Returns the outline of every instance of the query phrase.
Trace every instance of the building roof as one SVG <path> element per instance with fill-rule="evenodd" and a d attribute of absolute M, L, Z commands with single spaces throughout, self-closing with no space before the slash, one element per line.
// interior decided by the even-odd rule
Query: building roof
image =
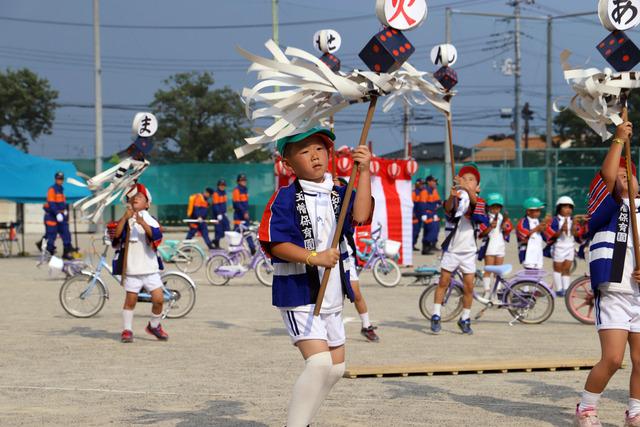
<path fill-rule="evenodd" d="M 444 141 L 438 141 L 436 142 L 427 142 L 417 143 L 412 145 L 412 156 L 418 161 L 444 161 Z M 457 161 L 461 160 L 471 155 L 471 149 L 454 144 L 454 156 Z M 383 157 L 392 158 L 404 158 L 404 149 L 384 154 Z"/>
<path fill-rule="evenodd" d="M 476 162 L 484 162 L 511 161 L 515 160 L 515 140 L 513 136 L 499 135 L 488 137 L 472 148 L 475 152 L 473 158 L 469 155 L 464 161 L 471 161 L 472 159 Z M 520 148 L 531 150 L 544 150 L 546 147 L 546 141 L 537 135 L 529 136 L 528 146 L 525 147 L 524 139 Z"/>

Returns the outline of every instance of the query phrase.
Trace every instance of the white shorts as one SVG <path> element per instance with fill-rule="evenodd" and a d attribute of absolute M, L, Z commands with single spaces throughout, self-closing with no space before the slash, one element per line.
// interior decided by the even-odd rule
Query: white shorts
<path fill-rule="evenodd" d="M 349 261 L 350 261 L 350 266 L 349 270 L 350 276 L 350 281 L 359 281 L 359 278 L 356 267 L 356 262 L 357 262 L 352 256 Z"/>
<path fill-rule="evenodd" d="M 280 310 L 284 322 L 293 344 L 295 345 L 298 341 L 315 339 L 327 341 L 328 347 L 337 347 L 343 345 L 346 340 L 344 325 L 342 317 L 342 312 L 324 314 L 322 313 L 318 316 L 313 316 L 313 312 L 308 312 L 284 310 Z"/>
<path fill-rule="evenodd" d="M 449 272 L 454 272 L 457 268 L 464 274 L 475 274 L 476 270 L 476 252 L 471 252 L 463 254 L 458 254 L 450 252 L 444 252 L 441 262 L 441 268 Z"/>
<path fill-rule="evenodd" d="M 575 249 L 573 246 L 569 247 L 560 247 L 554 246 L 552 250 L 553 260 L 554 262 L 558 262 L 569 261 L 573 262 L 575 255 Z"/>
<path fill-rule="evenodd" d="M 619 329 L 628 331 L 632 333 L 640 333 L 640 295 L 628 294 L 619 292 L 602 290 L 596 292 L 595 303 L 596 313 L 596 326 L 597 330 L 612 329 Z"/>
<path fill-rule="evenodd" d="M 126 275 L 125 280 L 124 287 L 127 292 L 139 293 L 143 287 L 149 292 L 151 292 L 163 286 L 160 274 L 158 273 L 151 273 L 153 274 L 135 275 Z"/>
<path fill-rule="evenodd" d="M 490 240 L 488 244 L 485 256 L 490 256 L 505 257 L 506 247 L 504 241 L 499 241 L 497 242 Z"/>

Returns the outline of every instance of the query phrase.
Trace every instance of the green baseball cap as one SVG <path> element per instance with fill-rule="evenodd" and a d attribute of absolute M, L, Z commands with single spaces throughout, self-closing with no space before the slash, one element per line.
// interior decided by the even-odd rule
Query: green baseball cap
<path fill-rule="evenodd" d="M 536 197 L 530 197 L 525 200 L 523 204 L 524 208 L 528 210 L 529 209 L 541 209 L 545 207 L 544 203 L 539 199 Z"/>
<path fill-rule="evenodd" d="M 276 147 L 278 152 L 283 156 L 286 145 L 299 142 L 315 134 L 320 134 L 326 136 L 331 142 L 335 141 L 335 134 L 329 130 L 323 128 L 315 127 L 310 129 L 305 132 L 292 135 L 276 140 Z"/>
<path fill-rule="evenodd" d="M 490 193 L 487 197 L 486 201 L 486 205 L 489 206 L 497 205 L 504 206 L 504 199 L 502 195 L 498 193 Z"/>

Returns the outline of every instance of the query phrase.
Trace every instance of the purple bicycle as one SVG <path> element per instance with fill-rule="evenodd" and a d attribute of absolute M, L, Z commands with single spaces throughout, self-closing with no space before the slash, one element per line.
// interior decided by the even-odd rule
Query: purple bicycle
<path fill-rule="evenodd" d="M 506 309 L 514 319 L 508 324 L 512 325 L 517 321 L 527 324 L 539 324 L 544 322 L 553 314 L 555 293 L 542 279 L 548 274 L 541 270 L 522 270 L 509 279 L 502 278 L 511 272 L 512 267 L 509 263 L 504 265 L 486 266 L 484 270 L 495 274 L 496 278 L 489 297 L 485 298 L 474 291 L 473 299 L 485 307 L 474 318 L 478 319 L 489 309 Z M 449 321 L 458 317 L 463 307 L 462 297 L 463 293 L 462 275 L 456 271 L 446 292 L 441 310 L 441 321 Z M 433 312 L 434 296 L 438 284 L 431 284 L 421 295 L 419 301 L 419 307 L 422 314 L 430 320 Z"/>
<path fill-rule="evenodd" d="M 252 255 L 244 243 L 251 236 L 255 239 L 255 227 L 246 228 L 241 225 L 240 232 L 229 231 L 224 233 L 229 243 L 228 250 L 220 249 L 212 249 L 206 265 L 206 275 L 210 284 L 218 286 L 225 286 L 232 278 L 244 276 L 249 270 L 254 270 L 258 281 L 265 286 L 271 287 L 273 278 L 274 269 L 271 263 L 261 249 L 257 248 L 256 252 Z"/>

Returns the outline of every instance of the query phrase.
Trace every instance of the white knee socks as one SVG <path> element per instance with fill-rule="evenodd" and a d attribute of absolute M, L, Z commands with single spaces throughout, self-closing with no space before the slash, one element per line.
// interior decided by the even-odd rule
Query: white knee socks
<path fill-rule="evenodd" d="M 571 277 L 568 275 L 563 275 L 562 278 L 562 283 L 563 291 L 567 291 L 570 285 L 571 281 Z"/>
<path fill-rule="evenodd" d="M 129 310 L 123 309 L 122 313 L 123 319 L 123 329 L 126 330 L 132 330 L 132 323 L 134 314 L 134 310 Z"/>
<path fill-rule="evenodd" d="M 157 314 L 152 313 L 149 323 L 150 323 L 151 328 L 157 328 L 160 323 L 162 316 L 162 314 Z"/>
<path fill-rule="evenodd" d="M 334 385 L 336 384 L 343 375 L 345 371 L 345 362 L 333 365 L 332 366 L 326 379 L 324 386 L 313 410 L 311 419 L 313 419 L 324 401 L 329 394 Z"/>
<path fill-rule="evenodd" d="M 630 418 L 632 418 L 637 415 L 640 414 L 640 400 L 632 398 L 629 398 L 628 403 L 628 414 Z"/>
<path fill-rule="evenodd" d="M 555 272 L 554 270 L 553 275 L 554 290 L 557 291 L 555 292 L 560 291 L 563 289 L 562 284 L 562 276 L 560 272 Z"/>
<path fill-rule="evenodd" d="M 309 424 L 315 412 L 322 402 L 320 399 L 333 367 L 331 356 L 330 352 L 326 351 L 310 356 L 305 362 L 305 367 L 294 385 L 288 411 L 287 423 L 287 427 L 304 427 Z"/>
<path fill-rule="evenodd" d="M 441 314 L 441 304 L 434 303 L 433 314 L 434 315 L 440 316 Z"/>
<path fill-rule="evenodd" d="M 487 276 L 489 277 L 483 277 L 483 288 L 485 292 L 486 293 L 490 291 L 491 287 L 491 276 Z"/>
<path fill-rule="evenodd" d="M 360 318 L 361 318 L 362 328 L 366 328 L 365 329 L 371 326 L 371 324 L 368 313 L 369 312 L 365 313 L 359 314 Z"/>

